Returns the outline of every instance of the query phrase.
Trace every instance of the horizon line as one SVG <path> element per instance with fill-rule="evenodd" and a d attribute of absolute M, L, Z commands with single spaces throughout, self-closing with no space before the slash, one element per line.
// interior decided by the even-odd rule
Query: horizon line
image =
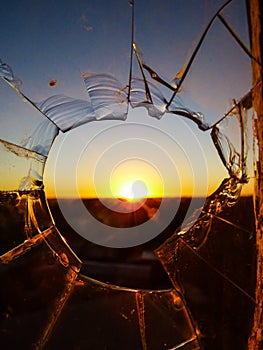
<path fill-rule="evenodd" d="M 94 196 L 78 197 L 62 197 L 50 196 L 46 195 L 46 198 L 50 200 L 60 199 L 67 200 L 75 200 L 79 199 L 83 200 L 88 199 L 115 199 L 124 201 L 128 201 L 130 200 L 124 197 L 103 196 L 99 197 Z M 191 198 L 189 199 L 200 198 L 207 198 L 211 195 L 205 196 L 201 196 L 203 195 L 197 196 L 192 196 L 186 195 L 184 196 L 179 196 L 181 197 L 173 196 L 162 196 L 164 197 L 158 196 L 151 196 L 144 198 L 138 198 L 138 200 L 147 199 L 180 199 L 185 198 L 183 199 Z M 240 195 L 240 197 L 253 197 L 253 194 L 243 194 L 245 195 Z"/>

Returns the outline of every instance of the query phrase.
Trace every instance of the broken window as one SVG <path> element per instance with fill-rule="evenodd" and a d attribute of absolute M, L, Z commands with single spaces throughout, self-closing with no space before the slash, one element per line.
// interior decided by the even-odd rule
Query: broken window
<path fill-rule="evenodd" d="M 72 349 L 246 349 L 251 329 L 255 304 L 255 230 L 253 200 L 254 157 L 257 153 L 253 138 L 253 114 L 251 98 L 251 56 L 249 44 L 245 1 L 188 2 L 164 1 L 99 2 L 84 5 L 79 2 L 73 7 L 59 0 L 53 7 L 45 2 L 36 4 L 28 0 L 23 6 L 13 1 L 7 3 L 1 31 L 4 37 L 0 67 L 1 128 L 0 133 L 1 174 L 0 178 L 1 276 L 0 300 L 1 310 L 0 342 L 10 348 L 56 349 L 63 346 Z"/>

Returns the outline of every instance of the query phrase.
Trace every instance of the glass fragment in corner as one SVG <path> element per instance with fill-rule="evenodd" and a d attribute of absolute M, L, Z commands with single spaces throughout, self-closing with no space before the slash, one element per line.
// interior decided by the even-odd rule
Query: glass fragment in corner
<path fill-rule="evenodd" d="M 147 1 L 119 2 L 115 0 L 83 4 L 77 0 L 73 5 L 60 0 L 51 5 L 39 0 L 37 4 L 27 0 L 21 4 L 15 0 L 7 2 L 1 25 L 2 35 L 0 69 L 0 291 L 0 342 L 5 348 L 46 349 L 86 349 L 176 350 L 247 349 L 255 305 L 255 280 L 254 161 L 257 146 L 253 136 L 253 115 L 249 39 L 245 1 L 235 0 L 207 2 Z"/>

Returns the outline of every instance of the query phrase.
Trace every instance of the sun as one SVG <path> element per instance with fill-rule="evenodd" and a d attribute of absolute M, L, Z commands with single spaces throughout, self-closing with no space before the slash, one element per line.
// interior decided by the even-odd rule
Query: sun
<path fill-rule="evenodd" d="M 148 190 L 146 185 L 144 181 L 140 180 L 135 180 L 126 183 L 120 188 L 119 193 L 119 197 L 125 199 L 129 201 L 136 201 L 147 198 L 148 194 Z"/>
<path fill-rule="evenodd" d="M 111 173 L 110 178 L 110 184 L 109 182 L 112 197 L 134 202 L 143 199 L 158 197 L 162 198 L 163 194 L 163 178 L 152 164 L 142 159 L 132 159 L 127 159 L 117 164 Z"/>

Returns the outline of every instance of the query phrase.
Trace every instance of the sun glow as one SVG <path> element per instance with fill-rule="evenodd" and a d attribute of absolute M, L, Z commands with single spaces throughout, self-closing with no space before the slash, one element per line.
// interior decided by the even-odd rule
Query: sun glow
<path fill-rule="evenodd" d="M 135 181 L 127 183 L 125 183 L 120 189 L 120 193 L 119 191 L 120 198 L 123 198 L 129 201 L 136 201 L 147 198 L 148 196 L 148 192 L 146 184 L 143 181 L 139 180 L 135 180 Z"/>
<path fill-rule="evenodd" d="M 122 198 L 130 201 L 134 201 L 139 200 L 144 198 L 155 197 L 163 197 L 163 182 L 161 177 L 157 170 L 153 166 L 149 164 L 144 161 L 136 159 L 137 160 L 131 159 L 133 160 L 127 160 L 116 167 L 112 173 L 110 182 L 111 190 L 113 197 L 118 198 Z"/>

